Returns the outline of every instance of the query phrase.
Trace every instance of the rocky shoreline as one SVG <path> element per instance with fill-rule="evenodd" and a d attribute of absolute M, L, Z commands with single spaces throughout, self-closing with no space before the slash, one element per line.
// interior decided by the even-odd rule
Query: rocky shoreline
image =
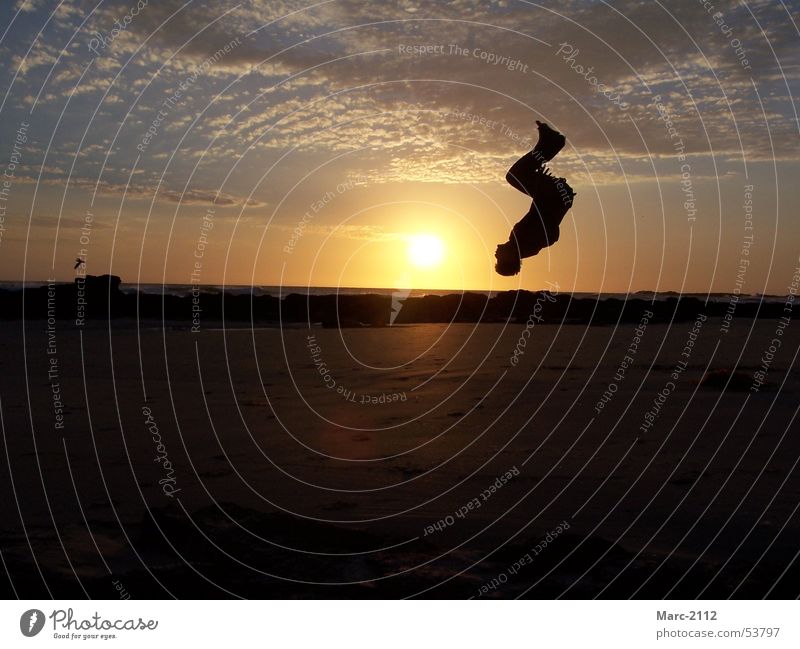
<path fill-rule="evenodd" d="M 468 293 L 411 297 L 399 300 L 387 295 L 372 294 L 308 295 L 294 293 L 283 297 L 225 292 L 193 292 L 187 296 L 120 291 L 121 280 L 118 276 L 102 275 L 76 279 L 74 283 L 54 283 L 35 288 L 0 291 L 0 313 L 3 319 L 46 319 L 69 320 L 79 327 L 89 320 L 128 318 L 177 321 L 199 330 L 205 322 L 251 322 L 255 324 L 304 324 L 334 327 L 375 327 L 420 323 L 516 322 L 523 324 L 533 318 L 537 323 L 606 325 L 638 322 L 647 314 L 650 322 L 684 322 L 694 320 L 700 312 L 709 317 L 735 317 L 747 320 L 800 316 L 800 307 L 787 303 L 768 301 L 711 300 L 705 301 L 695 296 L 671 296 L 664 299 L 576 297 L 566 293 L 556 294 L 545 291 L 507 291 L 490 297 L 480 293 Z"/>

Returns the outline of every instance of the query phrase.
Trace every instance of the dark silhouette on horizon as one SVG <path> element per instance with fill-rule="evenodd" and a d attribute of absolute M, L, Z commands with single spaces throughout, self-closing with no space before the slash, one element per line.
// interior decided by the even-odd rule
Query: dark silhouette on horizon
<path fill-rule="evenodd" d="M 120 277 L 112 275 L 86 275 L 71 282 L 27 288 L 0 288 L 0 321 L 44 319 L 53 316 L 60 320 L 81 320 L 80 325 L 117 319 L 171 321 L 173 326 L 192 327 L 194 300 L 200 300 L 204 321 L 212 328 L 222 322 L 271 324 L 276 326 L 301 324 L 326 327 L 383 327 L 389 324 L 392 296 L 384 294 L 340 294 L 318 295 L 292 292 L 283 297 L 226 291 L 174 294 L 165 286 L 165 293 L 151 293 L 130 289 L 123 291 Z M 472 292 L 408 297 L 393 324 L 436 323 L 525 323 L 535 308 L 541 323 L 602 325 L 640 322 L 644 310 L 652 312 L 650 323 L 693 322 L 701 309 L 710 317 L 724 317 L 729 304 L 728 295 L 709 300 L 707 296 L 663 294 L 657 299 L 648 293 L 630 295 L 624 298 L 596 296 L 577 297 L 568 292 L 553 294 L 520 290 L 493 293 Z M 787 316 L 785 300 L 773 301 L 744 301 L 737 306 L 737 317 L 764 320 Z M 794 302 L 790 318 L 800 318 L 800 303 Z M 55 291 L 55 306 L 49 303 Z"/>
<path fill-rule="evenodd" d="M 520 272 L 522 258 L 535 256 L 544 248 L 552 245 L 559 239 L 559 224 L 572 205 L 575 193 L 564 178 L 558 178 L 552 175 L 546 165 L 564 147 L 566 140 L 563 135 L 537 120 L 539 138 L 535 147 L 516 162 L 507 173 L 506 179 L 512 186 L 533 199 L 529 211 L 512 229 L 507 243 L 497 245 L 495 270 L 501 275 L 512 276 Z"/>

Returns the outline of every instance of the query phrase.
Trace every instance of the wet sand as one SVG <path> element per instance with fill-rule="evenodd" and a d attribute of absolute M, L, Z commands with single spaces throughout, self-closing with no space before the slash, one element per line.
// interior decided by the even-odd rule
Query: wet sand
<path fill-rule="evenodd" d="M 0 546 L 9 579 L 0 582 L 7 596 L 118 598 L 121 586 L 131 598 L 186 597 L 797 597 L 797 508 L 800 501 L 797 355 L 800 337 L 796 323 L 776 334 L 777 320 L 737 321 L 723 334 L 720 319 L 709 319 L 695 323 L 608 326 L 497 324 L 425 324 L 375 328 L 217 329 L 207 322 L 199 333 L 155 322 L 88 323 L 83 329 L 60 319 L 49 333 L 46 321 L 0 324 L 3 447 Z M 765 377 L 756 373 L 776 337 L 781 338 Z M 706 371 L 727 370 L 701 384 Z"/>

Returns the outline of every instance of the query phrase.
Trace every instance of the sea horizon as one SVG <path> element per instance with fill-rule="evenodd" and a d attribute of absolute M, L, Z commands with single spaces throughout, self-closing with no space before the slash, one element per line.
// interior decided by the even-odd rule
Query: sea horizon
<path fill-rule="evenodd" d="M 650 298 L 656 301 L 679 297 L 714 300 L 727 299 L 735 294 L 738 302 L 777 301 L 785 300 L 786 295 L 759 293 L 694 292 L 639 290 L 629 292 L 555 291 L 547 287 L 496 290 L 492 289 L 445 289 L 418 287 L 353 287 L 285 285 L 201 284 L 169 283 L 130 283 L 122 281 L 120 291 L 127 294 L 138 292 L 145 294 L 161 294 L 182 297 L 194 293 L 211 294 L 224 292 L 233 295 L 252 294 L 257 297 L 265 296 L 284 297 L 294 294 L 315 296 L 334 295 L 390 295 L 401 293 L 405 297 L 443 296 L 457 294 L 475 294 L 489 297 L 515 290 L 531 292 L 550 292 L 554 294 L 568 294 L 577 299 L 597 298 L 602 300 L 611 299 L 641 299 Z M 52 282 L 45 281 L 6 281 L 0 281 L 0 290 L 11 291 L 40 288 Z M 56 280 L 54 284 L 70 284 L 73 282 Z"/>

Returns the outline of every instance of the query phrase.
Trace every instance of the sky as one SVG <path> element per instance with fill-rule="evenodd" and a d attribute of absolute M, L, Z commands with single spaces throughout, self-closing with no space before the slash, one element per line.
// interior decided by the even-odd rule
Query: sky
<path fill-rule="evenodd" d="M 726 2 L 711 0 L 673 2 L 381 1 L 28 0 L 2 3 L 0 10 L 0 115 L 0 281 L 72 281 L 77 257 L 89 274 L 113 273 L 129 283 L 319 286 L 499 290 L 516 289 L 597 292 L 662 291 L 785 294 L 800 260 L 800 142 L 795 98 L 800 90 L 800 43 L 798 2 Z M 503 180 L 508 167 L 535 143 L 537 119 L 565 133 L 567 145 L 549 166 L 578 192 L 555 245 L 524 261 L 521 274 L 506 279 L 493 272 L 494 252 L 530 203 Z"/>

